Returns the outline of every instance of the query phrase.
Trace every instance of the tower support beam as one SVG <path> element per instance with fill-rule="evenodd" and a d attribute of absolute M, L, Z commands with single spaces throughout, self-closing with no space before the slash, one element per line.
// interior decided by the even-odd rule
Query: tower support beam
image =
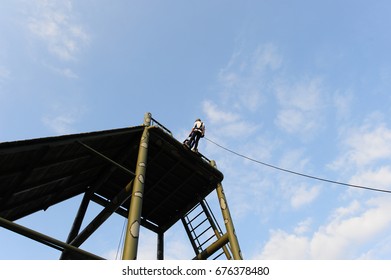
<path fill-rule="evenodd" d="M 164 258 L 164 234 L 163 232 L 159 232 L 157 236 L 157 259 L 159 260 L 163 260 Z"/>
<path fill-rule="evenodd" d="M 146 177 L 147 159 L 148 155 L 149 135 L 149 131 L 148 129 L 151 123 L 151 114 L 146 112 L 144 119 L 144 124 L 145 126 L 140 142 L 138 154 L 137 163 L 135 174 L 136 176 L 134 180 L 133 187 L 128 216 L 128 223 L 125 238 L 123 257 L 124 260 L 137 260 L 137 255 L 139 236 L 141 219 L 144 190 L 144 186 Z"/>
<path fill-rule="evenodd" d="M 16 223 L 10 221 L 1 217 L 0 218 L 0 226 L 22 235 L 53 248 L 62 251 L 67 250 L 83 256 L 88 259 L 95 259 L 97 260 L 102 258 L 93 254 L 66 243 L 33 230 L 25 227 Z"/>
<path fill-rule="evenodd" d="M 131 189 L 133 178 L 122 191 L 112 200 L 110 204 L 105 207 L 85 228 L 80 234 L 75 237 L 70 244 L 71 245 L 78 247 L 88 239 L 107 219 L 131 196 Z"/>
<path fill-rule="evenodd" d="M 67 239 L 66 243 L 70 243 L 77 235 L 79 232 L 89 204 L 90 200 L 90 193 L 86 192 L 84 195 L 79 208 L 70 232 Z M 63 251 L 60 257 L 60 259 L 66 259 L 66 251 Z"/>
<path fill-rule="evenodd" d="M 241 260 L 243 259 L 240 248 L 237 236 L 235 230 L 234 226 L 228 206 L 227 200 L 221 182 L 217 184 L 217 188 L 216 189 L 224 221 L 225 226 L 227 231 L 228 237 L 230 243 L 233 256 L 234 260 Z M 211 161 L 211 165 L 216 168 L 217 168 L 216 162 L 215 161 Z"/>

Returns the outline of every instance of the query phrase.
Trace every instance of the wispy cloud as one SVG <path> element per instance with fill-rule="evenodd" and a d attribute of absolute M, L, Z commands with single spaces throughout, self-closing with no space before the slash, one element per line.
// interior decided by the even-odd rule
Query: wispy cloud
<path fill-rule="evenodd" d="M 67 67 L 63 68 L 57 68 L 52 66 L 48 66 L 49 70 L 50 69 L 59 75 L 66 78 L 71 79 L 78 79 L 79 77 L 72 69 Z"/>
<path fill-rule="evenodd" d="M 275 184 L 279 186 L 279 190 L 281 194 L 280 199 L 286 199 L 288 204 L 292 207 L 293 210 L 297 210 L 305 205 L 309 205 L 315 201 L 320 194 L 320 187 L 317 185 L 312 185 L 308 182 L 304 182 L 299 178 L 295 177 L 291 177 L 281 176 Z M 284 153 L 280 160 L 279 166 L 289 170 L 294 170 L 297 172 L 301 172 L 305 173 L 305 170 L 308 170 L 310 166 L 310 159 L 305 155 L 305 151 L 302 149 L 293 149 L 292 149 Z"/>
<path fill-rule="evenodd" d="M 391 210 L 390 198 L 379 198 L 377 199 L 369 200 L 368 202 L 360 207 L 355 206 L 356 211 L 354 215 L 350 215 L 346 218 L 338 216 L 325 226 L 319 228 L 318 232 L 314 234 L 311 244 L 312 257 L 320 259 L 333 259 L 350 258 L 354 256 L 355 250 L 356 247 L 360 247 L 367 242 L 375 238 L 390 227 L 391 223 L 391 217 L 389 214 Z"/>
<path fill-rule="evenodd" d="M 293 208 L 299 208 L 304 205 L 308 204 L 312 202 L 318 197 L 320 190 L 318 186 L 310 187 L 305 186 L 301 186 L 297 188 L 296 188 L 291 198 L 291 204 Z"/>
<path fill-rule="evenodd" d="M 59 135 L 75 133 L 74 125 L 77 123 L 84 111 L 83 107 L 77 107 L 69 108 L 66 106 L 52 106 L 52 112 L 45 115 L 42 119 L 42 121 L 46 127 L 47 127 L 56 134 Z"/>
<path fill-rule="evenodd" d="M 277 113 L 278 123 L 283 130 L 290 133 L 310 133 L 319 127 L 319 112 L 324 94 L 322 81 L 318 78 L 304 79 L 292 85 L 287 83 L 283 73 L 283 57 L 274 44 L 262 44 L 247 56 L 244 52 L 235 52 L 225 67 L 221 69 L 217 81 L 221 89 L 218 99 L 203 101 L 203 110 L 211 129 L 207 129 L 207 135 L 221 144 L 226 144 L 235 151 L 259 160 L 272 160 L 272 155 L 285 140 L 270 135 L 261 129 L 267 125 L 260 121 L 260 111 L 266 111 L 269 105 L 275 105 L 276 98 L 280 109 Z M 227 154 L 218 153 L 210 148 L 208 154 L 213 155 L 225 172 L 230 175 L 230 188 L 234 194 L 233 205 L 237 216 L 242 217 L 251 212 L 264 213 L 268 210 L 265 205 L 275 210 L 279 203 L 285 203 L 295 209 L 311 204 L 318 197 L 320 190 L 318 186 L 312 186 L 289 182 L 285 184 L 274 177 L 267 179 L 267 172 L 259 173 L 259 166 L 253 165 L 249 166 L 248 162 L 237 158 L 233 161 Z M 292 149 L 283 156 L 281 166 L 301 170 L 307 163 L 309 159 L 302 159 L 303 153 L 293 155 Z M 279 201 L 272 205 L 266 201 L 265 197 L 272 197 L 278 195 L 271 189 L 277 185 L 280 192 L 279 198 L 283 198 L 284 202 Z M 290 165 L 294 161 L 294 166 L 286 166 L 287 161 Z M 290 112 L 299 117 L 295 119 Z M 297 121 L 293 124 L 287 122 Z"/>
<path fill-rule="evenodd" d="M 4 83 L 5 83 L 10 79 L 11 75 L 11 73 L 7 68 L 0 65 L 0 90 Z M 0 94 L 1 96 L 1 92 Z"/>
<path fill-rule="evenodd" d="M 68 0 L 54 1 L 49 1 L 42 0 L 33 2 L 33 12 L 28 20 L 28 27 L 32 34 L 40 38 L 47 46 L 49 52 L 56 57 L 64 61 L 75 60 L 82 47 L 88 44 L 90 39 L 89 36 L 82 26 L 75 18 L 72 13 L 72 2 Z"/>
<path fill-rule="evenodd" d="M 277 48 L 271 43 L 259 45 L 255 50 L 249 54 L 243 51 L 235 52 L 231 57 L 226 66 L 221 68 L 217 77 L 218 100 L 205 100 L 202 105 L 209 124 L 213 126 L 213 131 L 217 131 L 216 135 L 222 135 L 234 138 L 252 136 L 261 126 L 259 120 L 254 121 L 242 118 L 249 112 L 259 117 L 259 111 L 266 101 L 268 92 L 272 83 L 270 81 L 271 74 L 276 72 L 281 66 L 283 60 Z"/>
<path fill-rule="evenodd" d="M 239 114 L 231 111 L 222 109 L 217 105 L 211 101 L 208 100 L 203 102 L 203 111 L 206 116 L 208 123 L 213 129 L 215 135 L 224 135 L 224 137 L 233 138 L 243 138 L 244 134 L 247 137 L 253 134 L 260 126 L 249 121 L 244 120 Z"/>
<path fill-rule="evenodd" d="M 203 103 L 203 110 L 207 117 L 209 122 L 212 124 L 217 125 L 223 123 L 232 123 L 240 119 L 239 115 L 235 113 L 225 111 L 217 106 L 216 104 L 209 100 L 205 100 Z"/>
<path fill-rule="evenodd" d="M 259 46 L 254 52 L 249 55 L 239 52 L 235 53 L 231 58 L 227 66 L 221 69 L 218 78 L 221 89 L 221 95 L 224 103 L 230 103 L 232 107 L 244 110 L 248 110 L 253 112 L 257 110 L 264 101 L 265 95 L 264 91 L 266 91 L 269 85 L 268 76 L 269 78 L 270 72 L 276 71 L 281 65 L 283 60 L 276 47 L 272 44 L 265 44 Z"/>
<path fill-rule="evenodd" d="M 313 222 L 311 218 L 308 218 L 298 223 L 296 227 L 294 229 L 294 233 L 297 235 L 301 235 L 305 234 L 310 231 L 312 223 Z"/>
<path fill-rule="evenodd" d="M 275 87 L 276 95 L 280 108 L 276 118 L 275 122 L 283 131 L 294 134 L 305 135 L 314 132 L 320 127 L 323 94 L 322 81 L 318 78 L 312 78 L 310 79 L 303 79 L 293 84 L 288 84 L 284 82 L 277 83 Z"/>
<path fill-rule="evenodd" d="M 387 165 L 388 166 L 381 166 L 377 168 L 373 169 L 369 169 L 363 170 L 352 176 L 352 178 L 348 181 L 352 184 L 358 185 L 369 186 L 391 190 L 391 166 Z"/>
<path fill-rule="evenodd" d="M 376 117 L 375 119 L 369 117 L 362 126 L 350 128 L 343 133 L 342 144 L 344 148 L 342 155 L 331 165 L 337 168 L 345 166 L 352 166 L 355 168 L 361 168 L 372 164 L 382 160 L 390 158 L 391 154 L 391 147 L 389 144 L 391 140 L 391 129 L 387 127 L 387 125 Z"/>
<path fill-rule="evenodd" d="M 354 98 L 353 92 L 349 90 L 348 90 L 344 92 L 338 91 L 334 94 L 333 99 L 334 105 L 336 109 L 336 113 L 339 118 L 343 119 L 349 116 L 350 116 L 352 105 Z"/>
<path fill-rule="evenodd" d="M 59 135 L 72 133 L 73 131 L 72 126 L 75 122 L 76 121 L 75 117 L 71 114 L 63 114 L 65 115 L 60 115 L 53 117 L 45 117 L 43 118 L 43 122 L 49 129 L 53 131 L 57 134 Z"/>
<path fill-rule="evenodd" d="M 345 121 L 335 125 L 339 130 L 343 148 L 340 156 L 330 165 L 343 176 L 345 171 L 350 171 L 351 182 L 370 180 L 384 183 L 391 182 L 391 169 L 387 164 L 375 165 L 390 157 L 391 150 L 387 146 L 391 139 L 391 132 L 384 122 L 379 124 L 378 119 L 372 116 L 360 127 L 346 129 L 352 113 L 350 107 L 355 98 L 350 90 L 336 89 L 330 90 L 330 86 L 326 84 L 327 78 L 323 78 L 315 73 L 303 74 L 294 80 L 284 74 L 285 67 L 283 57 L 273 45 L 263 45 L 249 55 L 237 51 L 226 66 L 220 70 L 217 82 L 221 90 L 215 99 L 211 98 L 203 102 L 203 109 L 211 127 L 212 139 L 238 152 L 269 163 L 277 162 L 280 167 L 308 174 L 314 163 L 305 146 L 293 146 L 289 139 L 296 136 L 307 143 L 322 132 L 330 132 L 331 125 L 326 122 L 326 116 L 334 115 L 334 120 Z M 391 209 L 382 199 L 361 201 L 350 201 L 351 197 L 342 197 L 326 206 L 315 205 L 323 193 L 321 186 L 301 179 L 277 175 L 247 162 L 243 159 L 233 158 L 226 154 L 214 152 L 208 151 L 223 169 L 226 179 L 229 183 L 228 195 L 234 216 L 242 221 L 256 215 L 264 217 L 261 222 L 271 227 L 270 237 L 259 254 L 254 255 L 254 259 L 340 259 L 361 258 L 365 245 L 373 243 L 376 237 L 384 238 L 385 231 L 391 227 L 391 220 L 384 214 Z M 294 212 L 300 221 L 289 220 L 283 229 L 267 220 L 273 213 Z M 322 208 L 322 217 L 308 212 L 309 206 L 315 209 Z M 279 128 L 275 135 L 266 132 L 263 127 Z M 378 223 L 368 230 L 368 221 L 377 218 Z M 268 110 L 266 119 L 264 124 L 258 116 Z M 343 207 L 335 209 L 340 203 L 344 203 Z M 347 166 L 353 167 L 356 172 L 352 176 L 352 169 Z M 324 196 L 330 195 L 326 189 Z M 360 234 L 354 235 L 358 229 Z"/>
<path fill-rule="evenodd" d="M 0 80 L 5 80 L 10 78 L 10 72 L 7 68 L 0 66 Z"/>
<path fill-rule="evenodd" d="M 275 259 L 279 260 L 290 259 L 307 259 L 308 249 L 309 245 L 309 241 L 307 237 L 299 235 L 294 234 L 290 234 L 284 231 L 280 230 L 273 230 L 270 232 L 271 236 L 270 239 L 262 249 L 262 252 L 258 255 L 254 256 L 253 259 Z"/>
<path fill-rule="evenodd" d="M 369 115 L 361 126 L 352 127 L 344 130 L 341 134 L 341 142 L 342 152 L 329 166 L 330 168 L 338 171 L 346 176 L 350 176 L 349 183 L 354 184 L 377 188 L 390 189 L 391 181 L 391 163 L 389 159 L 391 156 L 391 148 L 389 144 L 391 140 L 391 130 L 383 120 L 381 115 L 375 113 Z"/>

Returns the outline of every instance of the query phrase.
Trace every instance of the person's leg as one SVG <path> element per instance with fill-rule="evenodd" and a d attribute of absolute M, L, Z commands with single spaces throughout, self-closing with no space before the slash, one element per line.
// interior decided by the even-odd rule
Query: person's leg
<path fill-rule="evenodd" d="M 195 132 L 195 136 L 194 143 L 195 141 L 194 146 L 194 150 L 197 151 L 199 150 L 197 150 L 198 148 L 198 143 L 200 139 L 201 135 L 201 134 L 197 132 L 196 134 Z"/>
<path fill-rule="evenodd" d="M 190 136 L 190 138 L 188 142 L 188 145 L 190 149 L 192 148 L 195 143 L 195 141 L 196 133 L 192 132 Z"/>

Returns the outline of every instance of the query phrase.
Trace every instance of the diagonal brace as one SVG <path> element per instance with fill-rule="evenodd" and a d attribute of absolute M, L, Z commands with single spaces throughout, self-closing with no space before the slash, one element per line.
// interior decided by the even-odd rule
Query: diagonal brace
<path fill-rule="evenodd" d="M 71 241 L 70 245 L 78 247 L 86 241 L 105 221 L 122 205 L 125 201 L 129 199 L 132 194 L 133 178 L 122 191 L 111 201 L 109 205 L 102 210 L 85 228 L 82 232 Z"/>
<path fill-rule="evenodd" d="M 115 161 L 111 159 L 94 149 L 80 141 L 78 141 L 76 142 L 85 148 L 90 152 L 93 154 L 98 156 L 104 160 L 115 166 L 126 173 L 133 176 L 134 177 L 135 175 L 136 174 L 125 167 L 121 165 Z"/>

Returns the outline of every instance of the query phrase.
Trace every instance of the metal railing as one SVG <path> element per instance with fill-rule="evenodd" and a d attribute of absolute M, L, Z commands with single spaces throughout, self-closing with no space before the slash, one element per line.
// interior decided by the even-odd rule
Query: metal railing
<path fill-rule="evenodd" d="M 172 136 L 173 136 L 172 132 L 167 128 L 155 119 L 152 116 L 151 119 L 151 125 L 156 125 L 163 129 L 164 131 Z"/>

